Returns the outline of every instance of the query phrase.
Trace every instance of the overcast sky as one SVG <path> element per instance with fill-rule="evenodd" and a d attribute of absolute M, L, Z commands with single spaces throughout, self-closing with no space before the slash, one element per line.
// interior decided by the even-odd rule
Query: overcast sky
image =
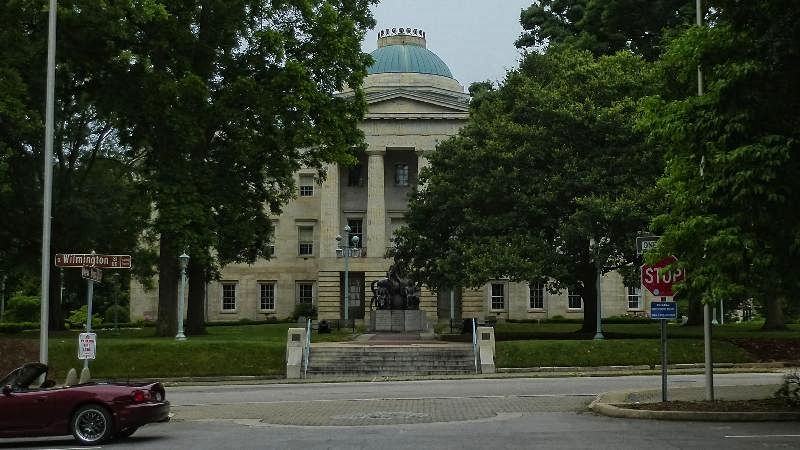
<path fill-rule="evenodd" d="M 363 46 L 364 52 L 371 52 L 377 48 L 377 30 L 396 27 L 420 28 L 426 32 L 427 48 L 435 53 L 447 64 L 455 78 L 466 88 L 473 82 L 486 80 L 497 81 L 503 79 L 507 70 L 518 67 L 519 51 L 513 46 L 522 31 L 519 20 L 521 10 L 531 5 L 533 0 L 383 0 L 372 10 L 377 24 L 376 29 L 368 33 Z"/>

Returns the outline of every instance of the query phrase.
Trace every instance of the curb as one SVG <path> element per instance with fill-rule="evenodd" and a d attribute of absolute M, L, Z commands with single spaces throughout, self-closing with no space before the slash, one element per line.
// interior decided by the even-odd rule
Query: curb
<path fill-rule="evenodd" d="M 707 412 L 685 411 L 660 411 L 619 407 L 609 404 L 599 402 L 595 400 L 589 405 L 589 409 L 596 413 L 610 417 L 619 418 L 660 420 L 687 421 L 732 422 L 781 421 L 800 421 L 800 412 Z"/>

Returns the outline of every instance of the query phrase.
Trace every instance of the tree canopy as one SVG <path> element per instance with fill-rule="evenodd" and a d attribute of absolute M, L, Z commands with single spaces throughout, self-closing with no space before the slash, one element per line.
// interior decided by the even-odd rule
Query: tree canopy
<path fill-rule="evenodd" d="M 685 288 L 702 295 L 705 301 L 756 299 L 767 304 L 767 328 L 783 327 L 782 306 L 788 301 L 796 304 L 800 278 L 793 265 L 800 255 L 800 214 L 796 206 L 800 183 L 796 175 L 800 167 L 799 120 L 800 92 L 796 81 L 800 75 L 798 13 L 792 1 L 755 1 L 747 2 L 719 1 L 712 17 L 712 26 L 693 29 L 671 42 L 660 64 L 663 77 L 672 79 L 671 88 L 648 103 L 641 127 L 652 130 L 651 140 L 665 147 L 666 171 L 660 183 L 669 194 L 668 209 L 654 220 L 655 230 L 664 233 L 659 254 L 675 253 L 689 270 Z M 696 67 L 703 67 L 704 91 L 702 96 L 688 96 L 684 94 L 697 86 Z"/>
<path fill-rule="evenodd" d="M 629 266 L 636 257 L 633 245 L 637 231 L 644 229 L 650 220 L 655 196 L 655 179 L 661 172 L 661 160 L 651 146 L 644 145 L 644 135 L 633 130 L 637 100 L 653 90 L 645 61 L 627 52 L 596 58 L 590 52 L 565 49 L 526 55 L 519 70 L 509 73 L 504 83 L 496 90 L 484 90 L 473 100 L 469 121 L 457 136 L 441 143 L 430 156 L 430 168 L 421 173 L 421 187 L 409 202 L 408 227 L 399 233 L 396 259 L 409 265 L 415 276 L 436 289 L 458 286 L 477 287 L 490 280 L 501 279 L 547 283 L 553 292 L 569 287 L 584 298 L 584 331 L 594 331 L 597 269 L 603 273 Z"/>

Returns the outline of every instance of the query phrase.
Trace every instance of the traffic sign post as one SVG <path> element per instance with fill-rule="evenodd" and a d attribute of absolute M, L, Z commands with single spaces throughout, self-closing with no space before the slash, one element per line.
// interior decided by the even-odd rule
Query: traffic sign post
<path fill-rule="evenodd" d="M 55 267 L 80 267 L 82 277 L 87 280 L 87 313 L 86 332 L 80 334 L 78 359 L 84 359 L 84 368 L 88 369 L 89 359 L 95 359 L 96 334 L 92 333 L 92 310 L 94 283 L 102 281 L 102 268 L 123 269 L 131 269 L 132 259 L 130 255 L 108 255 L 92 253 L 86 254 L 69 253 L 65 254 L 55 254 Z"/>
<path fill-rule="evenodd" d="M 660 320 L 661 363 L 662 381 L 662 401 L 667 402 L 667 349 L 667 320 L 672 320 L 677 318 L 677 303 L 666 301 L 666 297 L 662 297 L 660 302 L 651 302 L 650 307 L 651 307 L 650 318 L 656 320 Z"/>

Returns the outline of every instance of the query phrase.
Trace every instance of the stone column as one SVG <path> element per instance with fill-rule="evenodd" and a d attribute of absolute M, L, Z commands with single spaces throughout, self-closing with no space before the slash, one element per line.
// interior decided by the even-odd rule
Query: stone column
<path fill-rule="evenodd" d="M 382 257 L 385 252 L 387 243 L 386 238 L 385 184 L 384 161 L 385 149 L 371 149 L 367 151 L 368 157 L 368 189 L 367 212 L 366 235 L 366 251 L 368 257 Z"/>
<path fill-rule="evenodd" d="M 340 220 L 340 186 L 339 165 L 330 163 L 327 167 L 327 177 L 320 188 L 320 203 L 321 207 L 320 224 L 320 230 L 319 255 L 323 258 L 332 258 L 336 256 L 335 250 L 337 245 L 336 236 L 341 233 Z"/>

